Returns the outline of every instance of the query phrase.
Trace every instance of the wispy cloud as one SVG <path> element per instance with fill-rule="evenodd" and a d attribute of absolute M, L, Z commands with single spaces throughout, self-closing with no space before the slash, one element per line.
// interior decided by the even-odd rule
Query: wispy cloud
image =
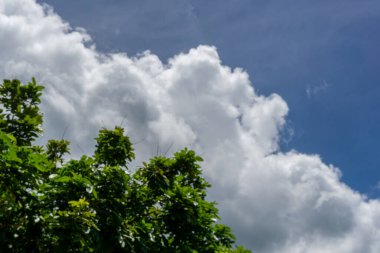
<path fill-rule="evenodd" d="M 306 90 L 306 94 L 309 99 L 313 98 L 311 97 L 316 97 L 321 94 L 321 93 L 326 92 L 330 85 L 324 80 L 323 79 L 322 83 L 321 83 L 317 85 L 307 85 Z"/>

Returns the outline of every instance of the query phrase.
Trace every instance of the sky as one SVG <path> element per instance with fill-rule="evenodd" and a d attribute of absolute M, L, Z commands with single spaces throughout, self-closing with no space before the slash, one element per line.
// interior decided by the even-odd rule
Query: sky
<path fill-rule="evenodd" d="M 132 167 L 158 153 L 170 153 L 188 145 L 204 157 L 204 174 L 213 186 L 209 191 L 210 198 L 217 201 L 223 222 L 231 226 L 240 243 L 257 252 L 313 253 L 322 252 L 361 252 L 380 253 L 380 207 L 379 172 L 380 152 L 377 148 L 380 101 L 380 57 L 379 42 L 380 1 L 320 1 L 253 1 L 243 0 L 215 1 L 165 0 L 161 1 L 91 0 L 0 0 L 0 78 L 28 80 L 33 76 L 47 87 L 42 107 L 45 114 L 45 134 L 40 141 L 64 136 L 72 141 L 73 155 L 91 153 L 98 128 L 123 124 L 135 144 L 138 159 Z"/>

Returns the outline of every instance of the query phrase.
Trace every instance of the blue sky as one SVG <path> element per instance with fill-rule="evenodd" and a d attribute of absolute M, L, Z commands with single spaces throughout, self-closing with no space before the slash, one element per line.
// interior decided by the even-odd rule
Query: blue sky
<path fill-rule="evenodd" d="M 380 253 L 380 175 L 379 171 L 380 155 L 378 148 L 380 117 L 379 31 L 380 5 L 379 0 L 264 1 L 232 0 L 228 1 L 164 0 L 160 1 L 94 0 L 0 0 L 0 78 L 19 78 L 25 83 L 33 76 L 46 87 L 42 105 L 45 132 L 39 141 L 43 142 L 50 138 L 61 138 L 63 132 L 72 143 L 72 155 L 91 154 L 97 130 L 122 123 L 135 145 L 136 161 L 129 166 L 134 168 L 158 152 L 170 154 L 186 146 L 193 149 L 204 158 L 202 166 L 205 177 L 212 185 L 208 192 L 209 199 L 217 201 L 223 223 L 231 226 L 239 242 L 259 253 L 309 253 L 330 252 L 339 253 Z"/>
<path fill-rule="evenodd" d="M 320 154 L 324 162 L 333 164 L 343 171 L 343 181 L 357 190 L 370 196 L 380 196 L 380 191 L 375 187 L 380 178 L 380 152 L 378 148 L 380 117 L 380 50 L 378 45 L 380 40 L 380 1 L 254 1 L 242 0 L 220 1 L 190 1 L 178 0 L 151 1 L 51 0 L 40 1 L 53 5 L 54 10 L 73 26 L 84 27 L 92 37 L 98 49 L 103 52 L 126 52 L 132 56 L 146 50 L 150 50 L 164 61 L 179 52 L 183 52 L 200 44 L 215 45 L 223 63 L 229 66 L 243 68 L 248 72 L 256 90 L 261 94 L 277 93 L 283 97 L 290 109 L 287 126 L 283 133 L 285 141 L 281 144 L 283 150 L 295 149 L 303 152 Z"/>

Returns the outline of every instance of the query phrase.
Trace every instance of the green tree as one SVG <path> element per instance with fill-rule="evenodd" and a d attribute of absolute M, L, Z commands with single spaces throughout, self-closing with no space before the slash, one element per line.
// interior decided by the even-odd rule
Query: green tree
<path fill-rule="evenodd" d="M 0 87 L 0 102 L 3 108 L 0 111 L 0 130 L 13 135 L 16 139 L 18 145 L 23 146 L 31 145 L 31 143 L 42 131 L 41 125 L 42 125 L 43 118 L 38 106 L 41 102 L 40 98 L 43 86 L 37 84 L 34 77 L 31 82 L 23 86 L 19 80 L 4 80 L 3 84 Z"/>
<path fill-rule="evenodd" d="M 240 246 L 235 248 L 234 237 L 230 228 L 218 222 L 219 218 L 216 203 L 206 200 L 207 188 L 211 186 L 203 177 L 199 163 L 203 161 L 194 151 L 186 149 L 176 153 L 171 158 L 160 156 L 152 158 L 135 171 L 129 169 L 128 164 L 136 157 L 130 140 L 121 127 L 116 127 L 112 130 L 102 128 L 98 134 L 94 155 L 64 161 L 64 156 L 69 153 L 69 142 L 65 140 L 49 140 L 45 148 L 33 145 L 33 141 L 41 134 L 42 114 L 39 109 L 40 98 L 43 87 L 33 81 L 24 86 L 17 80 L 5 80 L 0 87 L 0 102 L 3 108 L 0 112 L 0 252 L 201 252 L 251 252 Z"/>

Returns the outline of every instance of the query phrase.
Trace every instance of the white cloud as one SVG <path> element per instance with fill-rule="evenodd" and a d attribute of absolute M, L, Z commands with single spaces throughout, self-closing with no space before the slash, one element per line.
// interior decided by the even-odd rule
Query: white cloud
<path fill-rule="evenodd" d="M 326 91 L 328 89 L 329 85 L 324 79 L 323 82 L 321 84 L 317 85 L 307 85 L 306 90 L 306 94 L 309 99 L 312 99 L 310 98 L 315 97 L 321 93 Z"/>
<path fill-rule="evenodd" d="M 345 253 L 363 252 L 374 253 L 380 252 L 380 201 L 369 200 L 340 182 L 340 171 L 333 166 L 324 164 L 317 155 L 307 155 L 293 151 L 282 154 L 278 145 L 281 131 L 284 126 L 288 109 L 286 102 L 277 94 L 266 97 L 256 94 L 245 71 L 222 65 L 216 49 L 209 46 L 201 46 L 171 58 L 167 64 L 163 64 L 158 57 L 149 52 L 131 58 L 124 54 L 105 55 L 88 46 L 90 37 L 82 30 L 74 30 L 46 7 L 42 7 L 31 0 L 0 0 L 0 78 L 19 78 L 27 82 L 33 75 L 46 86 L 43 108 L 46 118 L 46 137 L 59 138 L 68 126 L 66 137 L 73 141 L 73 148 L 90 152 L 97 130 L 103 126 L 112 126 L 123 122 L 136 145 L 139 162 L 157 153 L 156 146 L 162 154 L 168 149 L 172 151 L 188 146 L 198 151 L 205 159 L 204 166 L 206 176 L 213 185 L 210 191 L 211 198 L 218 201 L 223 220 L 233 228 L 241 243 L 251 247 L 257 252 L 306 253 L 326 252 Z"/>

